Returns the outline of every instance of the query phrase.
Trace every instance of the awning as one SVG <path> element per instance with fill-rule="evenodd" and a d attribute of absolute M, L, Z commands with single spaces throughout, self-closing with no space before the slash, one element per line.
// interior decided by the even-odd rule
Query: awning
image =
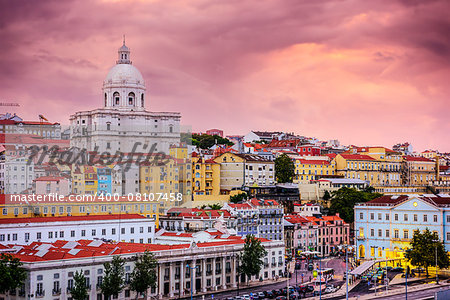
<path fill-rule="evenodd" d="M 357 276 L 361 275 L 374 265 L 377 262 L 375 261 L 368 261 L 364 262 L 359 266 L 349 273 L 352 275 L 356 275 Z"/>

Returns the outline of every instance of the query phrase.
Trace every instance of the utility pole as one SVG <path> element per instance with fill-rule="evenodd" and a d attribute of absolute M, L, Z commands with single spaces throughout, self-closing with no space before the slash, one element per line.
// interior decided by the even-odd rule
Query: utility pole
<path fill-rule="evenodd" d="M 438 277 L 438 263 L 437 252 L 437 248 L 438 244 L 436 243 L 435 247 L 435 251 L 436 265 L 436 284 L 439 284 Z"/>
<path fill-rule="evenodd" d="M 346 256 L 345 260 L 346 270 L 346 300 L 348 300 L 348 285 L 349 281 L 348 276 L 349 278 L 348 269 L 348 246 L 347 244 L 345 250 Z"/>

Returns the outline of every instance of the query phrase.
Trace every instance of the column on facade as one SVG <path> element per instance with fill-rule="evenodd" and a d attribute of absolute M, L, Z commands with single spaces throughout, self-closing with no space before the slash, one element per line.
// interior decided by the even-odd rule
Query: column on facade
<path fill-rule="evenodd" d="M 180 272 L 179 291 L 180 295 L 182 296 L 184 295 L 185 287 L 185 279 L 184 281 L 186 270 L 185 261 L 181 261 L 180 264 Z"/>
<path fill-rule="evenodd" d="M 175 263 L 171 262 L 169 264 L 169 296 L 172 297 L 174 296 L 175 284 L 175 276 L 174 278 L 175 271 L 175 267 L 176 269 Z"/>
<path fill-rule="evenodd" d="M 196 294 L 196 284 L 195 286 L 196 278 L 196 262 L 195 258 L 194 258 L 191 263 L 190 270 L 190 277 L 191 283 L 190 281 L 190 286 L 192 290 L 192 294 Z"/>
<path fill-rule="evenodd" d="M 237 287 L 236 276 L 237 263 L 236 262 L 237 258 L 234 254 L 231 258 L 231 283 L 233 288 L 235 288 Z"/>
<path fill-rule="evenodd" d="M 226 289 L 226 256 L 222 257 L 222 280 L 221 278 L 222 282 L 222 289 Z"/>
<path fill-rule="evenodd" d="M 163 265 L 162 263 L 158 265 L 159 272 L 158 279 L 158 289 L 157 293 L 159 298 L 161 299 L 163 297 L 164 289 L 164 278 L 163 269 Z"/>
<path fill-rule="evenodd" d="M 202 292 L 206 292 L 206 260 L 204 257 L 202 260 L 201 258 L 202 272 L 202 279 L 201 277 L 202 283 Z"/>
<path fill-rule="evenodd" d="M 216 277 L 216 257 L 213 257 L 212 260 L 212 276 L 211 283 L 213 288 L 214 286 L 214 290 L 217 290 L 217 287 L 215 283 Z"/>

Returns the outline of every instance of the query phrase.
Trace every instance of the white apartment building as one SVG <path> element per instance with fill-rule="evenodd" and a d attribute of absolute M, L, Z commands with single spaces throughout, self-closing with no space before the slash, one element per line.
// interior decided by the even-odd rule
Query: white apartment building
<path fill-rule="evenodd" d="M 26 245 L 36 242 L 52 243 L 59 240 L 74 241 L 83 239 L 127 242 L 134 243 L 150 243 L 154 242 L 155 232 L 155 220 L 136 214 L 128 214 L 120 215 L 117 214 L 113 215 L 68 216 L 50 217 L 13 218 L 0 219 L 0 244 L 15 244 Z"/>
<path fill-rule="evenodd" d="M 58 241 L 51 243 L 36 242 L 29 245 L 10 245 L 3 247 L 2 252 L 8 252 L 21 260 L 27 272 L 27 278 L 23 289 L 17 289 L 14 295 L 9 294 L 0 296 L 8 300 L 23 299 L 66 299 L 70 298 L 70 291 L 74 284 L 73 276 L 76 271 L 83 271 L 88 287 L 89 299 L 97 299 L 102 292 L 98 287 L 102 280 L 104 273 L 103 263 L 111 261 L 114 255 L 120 255 L 125 261 L 125 279 L 129 279 L 133 269 L 136 256 L 148 250 L 154 254 L 158 262 L 157 275 L 157 287 L 149 290 L 149 297 L 154 298 L 165 299 L 179 297 L 188 297 L 191 291 L 196 296 L 199 292 L 212 293 L 237 288 L 238 282 L 244 283 L 244 276 L 238 276 L 238 256 L 244 245 L 244 241 L 241 237 L 226 236 L 218 237 L 216 241 L 199 243 L 172 245 L 139 244 L 131 243 L 106 243 L 100 240 Z M 284 273 L 284 245 L 282 241 L 269 241 L 262 239 L 261 241 L 267 252 L 262 269 L 259 276 L 252 276 L 252 281 L 280 276 Z M 127 284 L 123 290 L 116 299 L 135 299 L 136 295 Z"/>

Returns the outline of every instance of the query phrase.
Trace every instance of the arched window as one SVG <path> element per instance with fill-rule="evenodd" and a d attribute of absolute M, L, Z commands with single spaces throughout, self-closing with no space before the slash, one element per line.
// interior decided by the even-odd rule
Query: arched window
<path fill-rule="evenodd" d="M 131 91 L 128 95 L 128 103 L 130 106 L 134 106 L 135 94 L 132 92 Z"/>
<path fill-rule="evenodd" d="M 144 94 L 141 94 L 141 106 L 144 107 Z"/>
<path fill-rule="evenodd" d="M 107 95 L 105 92 L 104 97 L 105 104 L 103 105 L 107 106 Z"/>
<path fill-rule="evenodd" d="M 120 94 L 117 92 L 116 91 L 113 95 L 114 103 L 114 105 L 120 105 Z"/>
<path fill-rule="evenodd" d="M 173 125 L 169 125 L 169 132 L 172 133 L 173 133 Z"/>

